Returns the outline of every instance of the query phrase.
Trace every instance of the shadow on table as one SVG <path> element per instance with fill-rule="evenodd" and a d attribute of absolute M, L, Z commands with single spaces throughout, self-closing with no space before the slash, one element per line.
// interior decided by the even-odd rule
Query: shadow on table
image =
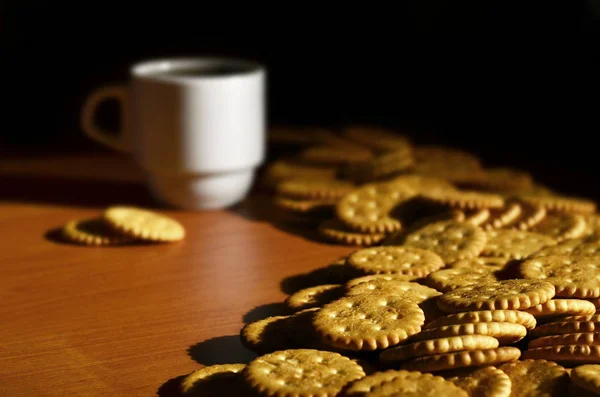
<path fill-rule="evenodd" d="M 318 223 L 304 221 L 301 215 L 297 215 L 297 219 L 291 219 L 285 216 L 280 209 L 275 206 L 271 196 L 261 192 L 248 196 L 243 202 L 229 208 L 229 211 L 248 220 L 269 223 L 277 229 L 292 234 L 299 236 L 307 240 L 322 243 L 324 242 L 323 238 L 318 235 L 317 228 Z"/>
<path fill-rule="evenodd" d="M 221 336 L 205 340 L 189 347 L 188 354 L 193 360 L 201 364 L 207 365 L 238 363 L 246 363 L 256 357 L 254 353 L 246 349 L 241 343 L 239 335 L 228 335 L 226 336 Z"/>
<path fill-rule="evenodd" d="M 278 316 L 285 315 L 289 314 L 289 310 L 283 302 L 279 302 L 275 303 L 271 303 L 258 306 L 249 311 L 243 315 L 242 319 L 245 324 L 247 324 L 272 316 Z"/>
<path fill-rule="evenodd" d="M 141 206 L 148 208 L 159 208 L 158 204 L 151 196 L 143 183 L 116 181 L 77 179 L 66 179 L 54 177 L 26 176 L 18 176 L 1 175 L 0 184 L 6 187 L 0 195 L 0 201 L 23 202 L 32 203 L 61 205 L 79 207 L 103 207 L 116 204 L 123 204 Z"/>
<path fill-rule="evenodd" d="M 169 380 L 159 387 L 157 394 L 160 397 L 182 397 L 183 395 L 180 390 L 180 386 L 181 382 L 186 375 L 183 375 L 176 377 Z"/>

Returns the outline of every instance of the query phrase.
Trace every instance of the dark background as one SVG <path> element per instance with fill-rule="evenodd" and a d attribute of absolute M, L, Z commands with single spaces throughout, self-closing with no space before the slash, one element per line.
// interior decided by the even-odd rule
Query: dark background
<path fill-rule="evenodd" d="M 326 9 L 324 3 L 265 6 L 201 2 L 82 2 L 18 1 L 0 2 L 0 36 L 3 108 L 0 144 L 6 152 L 103 150 L 83 137 L 78 125 L 80 105 L 88 92 L 104 83 L 125 81 L 129 64 L 152 57 L 192 55 L 226 55 L 250 58 L 266 63 L 269 71 L 269 118 L 272 123 L 316 124 L 334 127 L 350 123 L 369 123 L 398 128 L 418 142 L 442 142 L 478 152 L 487 164 L 510 164 L 532 170 L 537 178 L 573 192 L 594 195 L 600 149 L 595 141 L 600 122 L 598 111 L 600 61 L 600 1 L 550 2 L 475 2 L 433 1 L 398 2 L 392 7 L 359 3 Z"/>

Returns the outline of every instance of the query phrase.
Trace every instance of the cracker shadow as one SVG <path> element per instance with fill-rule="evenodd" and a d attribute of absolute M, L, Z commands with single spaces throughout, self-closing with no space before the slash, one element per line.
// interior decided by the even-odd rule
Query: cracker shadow
<path fill-rule="evenodd" d="M 184 397 L 180 390 L 180 384 L 183 379 L 187 375 L 182 375 L 177 377 L 170 379 L 159 387 L 156 394 L 160 397 Z"/>
<path fill-rule="evenodd" d="M 256 354 L 246 349 L 241 343 L 239 335 L 228 335 L 211 338 L 198 343 L 189 347 L 187 351 L 189 356 L 195 361 L 200 364 L 207 365 L 238 363 L 247 363 L 257 356 Z"/>
<path fill-rule="evenodd" d="M 245 324 L 247 324 L 272 316 L 287 315 L 291 313 L 284 303 L 280 302 L 276 303 L 271 303 L 258 306 L 249 311 L 243 315 L 242 319 Z"/>

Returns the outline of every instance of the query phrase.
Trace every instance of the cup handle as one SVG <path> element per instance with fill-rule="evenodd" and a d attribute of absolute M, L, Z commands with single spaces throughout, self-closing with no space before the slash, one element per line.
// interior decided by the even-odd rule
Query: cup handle
<path fill-rule="evenodd" d="M 126 85 L 110 85 L 98 89 L 91 93 L 86 99 L 83 106 L 81 116 L 81 126 L 85 134 L 90 138 L 112 149 L 122 152 L 131 152 L 124 139 L 126 114 L 128 97 Z M 110 133 L 96 125 L 95 120 L 96 111 L 99 104 L 109 99 L 114 99 L 119 102 L 121 115 L 121 126 L 120 131 L 116 134 Z"/>

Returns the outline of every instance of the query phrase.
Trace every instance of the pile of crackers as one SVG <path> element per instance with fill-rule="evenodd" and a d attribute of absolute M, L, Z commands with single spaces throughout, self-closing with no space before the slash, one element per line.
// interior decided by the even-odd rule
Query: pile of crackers
<path fill-rule="evenodd" d="M 376 147 L 365 139 L 362 146 L 372 154 L 349 162 L 351 149 L 332 154 L 322 145 L 307 149 L 299 157 L 322 162 L 345 158 L 328 177 L 311 169 L 311 176 L 280 178 L 276 185 L 278 205 L 293 213 L 316 219 L 328 210 L 335 218 L 321 222 L 319 229 L 333 240 L 363 246 L 346 257 L 335 259 L 330 265 L 300 277 L 303 286 L 289 295 L 284 302 L 289 314 L 266 318 L 246 325 L 239 335 L 244 346 L 259 355 L 249 363 L 203 367 L 184 378 L 180 388 L 185 395 L 256 396 L 473 396 L 577 396 L 600 395 L 600 293 L 600 233 L 596 205 L 590 200 L 560 195 L 535 185 L 528 175 L 512 170 L 485 170 L 468 155 L 442 148 L 428 148 L 425 154 L 402 138 L 380 135 Z M 332 138 L 360 141 L 364 130 L 349 130 Z M 267 177 L 281 176 L 281 163 L 277 172 L 267 170 Z M 323 206 L 319 211 L 305 209 Z"/>

